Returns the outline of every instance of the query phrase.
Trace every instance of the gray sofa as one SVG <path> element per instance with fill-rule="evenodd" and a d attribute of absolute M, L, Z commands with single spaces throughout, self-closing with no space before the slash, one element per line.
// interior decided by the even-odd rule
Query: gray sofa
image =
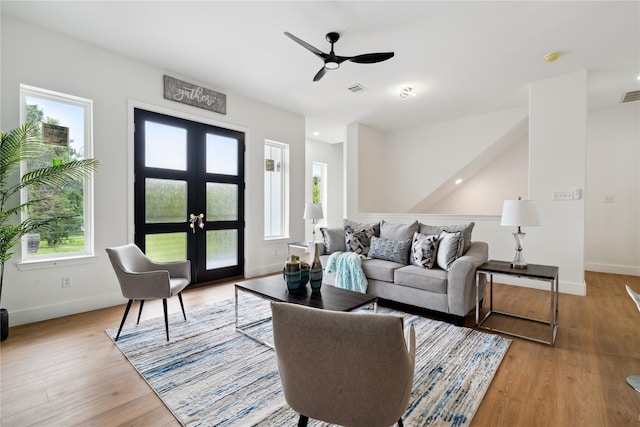
<path fill-rule="evenodd" d="M 338 251 L 348 251 L 362 249 L 359 245 L 349 240 L 357 230 L 369 229 L 370 247 L 366 258 L 362 260 L 362 269 L 368 281 L 367 293 L 386 300 L 444 313 L 453 317 L 456 324 L 463 324 L 466 315 L 474 310 L 476 301 L 476 268 L 488 260 L 488 245 L 484 242 L 470 240 L 474 223 L 451 226 L 434 226 L 421 224 L 416 221 L 411 224 L 393 224 L 382 221 L 379 223 L 363 224 L 345 220 L 343 228 L 321 228 L 324 241 L 320 252 L 322 265 L 326 267 L 331 253 Z M 417 245 L 416 237 L 430 236 L 441 243 L 440 247 L 436 247 L 429 267 L 413 259 Z M 410 259 L 395 259 L 406 245 L 406 240 L 411 240 Z M 323 285 L 335 285 L 336 275 L 323 273 Z M 484 299 L 486 277 L 480 276 L 480 298 Z M 387 245 L 387 250 L 376 250 L 383 244 Z M 446 243 L 456 238 L 460 239 L 445 247 Z"/>

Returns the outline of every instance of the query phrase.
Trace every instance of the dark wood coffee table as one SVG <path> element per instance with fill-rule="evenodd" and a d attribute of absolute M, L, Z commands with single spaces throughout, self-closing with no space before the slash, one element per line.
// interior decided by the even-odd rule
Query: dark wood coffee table
<path fill-rule="evenodd" d="M 271 320 L 270 316 L 266 318 L 240 325 L 238 313 L 238 292 L 243 291 L 269 301 L 292 303 L 320 309 L 348 312 L 367 305 L 373 305 L 373 311 L 377 312 L 377 297 L 339 288 L 329 285 L 323 285 L 319 292 L 312 292 L 308 284 L 304 290 L 293 292 L 289 292 L 282 276 L 279 274 L 251 280 L 235 284 L 235 330 L 273 349 L 273 345 L 251 334 L 247 329 Z"/>

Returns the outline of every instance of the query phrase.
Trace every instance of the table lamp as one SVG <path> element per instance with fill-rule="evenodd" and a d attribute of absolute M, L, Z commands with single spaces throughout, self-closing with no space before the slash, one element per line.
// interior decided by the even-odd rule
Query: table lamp
<path fill-rule="evenodd" d="M 521 226 L 539 226 L 540 222 L 535 202 L 531 200 L 522 200 L 519 196 L 518 200 L 504 200 L 501 222 L 501 226 L 517 226 L 517 231 L 513 233 L 516 241 L 516 251 L 514 259 L 511 265 L 514 268 L 527 268 L 527 264 L 524 260 L 522 253 L 522 244 L 526 234 L 521 231 Z"/>
<path fill-rule="evenodd" d="M 312 232 L 313 240 L 311 241 L 316 242 L 315 233 L 315 227 L 318 219 L 323 219 L 322 203 L 314 203 L 310 202 L 306 204 L 303 216 L 304 219 L 308 220 L 308 219 L 312 220 L 313 224 Z"/>

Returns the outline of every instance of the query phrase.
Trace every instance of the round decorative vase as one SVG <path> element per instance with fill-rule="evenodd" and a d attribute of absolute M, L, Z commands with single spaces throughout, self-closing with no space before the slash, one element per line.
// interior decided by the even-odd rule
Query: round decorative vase
<path fill-rule="evenodd" d="M 289 260 L 285 264 L 283 271 L 283 276 L 286 284 L 289 291 L 297 291 L 301 287 L 302 275 L 301 262 L 299 261 L 299 257 L 295 255 L 291 255 Z"/>
<path fill-rule="evenodd" d="M 318 245 L 319 244 L 315 243 L 314 258 L 311 265 L 310 274 L 310 284 L 313 292 L 318 292 L 322 286 L 323 272 L 322 266 L 319 257 L 318 249 Z"/>
<path fill-rule="evenodd" d="M 309 281 L 310 277 L 310 269 L 311 269 L 309 264 L 303 261 L 301 261 L 301 273 L 300 288 L 304 288 Z"/>

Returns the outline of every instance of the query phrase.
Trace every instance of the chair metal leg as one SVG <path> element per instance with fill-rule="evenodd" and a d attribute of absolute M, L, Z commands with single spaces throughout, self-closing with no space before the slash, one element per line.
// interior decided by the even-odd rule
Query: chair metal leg
<path fill-rule="evenodd" d="M 398 421 L 398 427 L 404 427 L 403 421 L 401 417 Z"/>
<path fill-rule="evenodd" d="M 169 333 L 168 316 L 167 305 L 167 301 L 166 297 L 163 301 L 164 316 L 166 333 L 167 341 L 169 341 Z"/>
<path fill-rule="evenodd" d="M 308 417 L 301 414 L 299 419 L 298 426 L 299 427 L 306 427 L 308 423 L 309 419 Z"/>
<path fill-rule="evenodd" d="M 183 302 L 181 291 L 178 295 L 179 300 L 182 310 L 184 319 L 186 322 L 186 315 Z"/>
<path fill-rule="evenodd" d="M 136 324 L 139 324 L 140 319 L 143 308 L 144 303 L 144 299 L 141 299 L 140 301 L 139 312 L 137 322 Z"/>
<path fill-rule="evenodd" d="M 133 302 L 133 299 L 129 299 L 129 300 L 126 307 L 121 323 L 117 334 L 115 340 L 116 342 L 118 339 L 126 319 L 129 311 Z"/>

